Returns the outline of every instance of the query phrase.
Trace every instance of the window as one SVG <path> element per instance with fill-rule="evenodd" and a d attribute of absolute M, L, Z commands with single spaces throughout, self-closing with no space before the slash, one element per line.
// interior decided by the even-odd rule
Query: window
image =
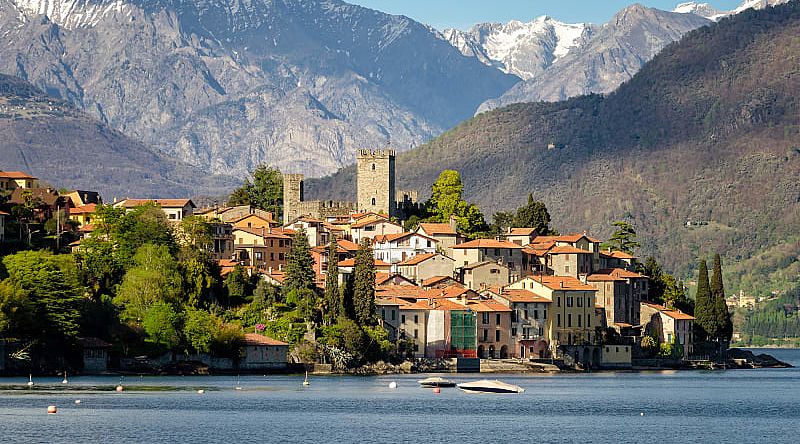
<path fill-rule="evenodd" d="M 418 315 L 414 315 L 414 323 L 418 323 Z"/>
<path fill-rule="evenodd" d="M 431 248 L 432 246 L 432 242 L 429 240 L 427 240 L 427 248 Z"/>
<path fill-rule="evenodd" d="M 393 308 L 391 311 L 391 319 L 393 322 L 396 318 L 396 312 Z"/>
<path fill-rule="evenodd" d="M 489 324 L 489 313 L 482 313 L 482 323 L 485 324 Z"/>
<path fill-rule="evenodd" d="M 571 314 L 567 314 L 567 327 L 572 327 L 572 319 Z"/>
<path fill-rule="evenodd" d="M 377 228 L 373 225 L 369 225 L 364 227 L 364 230 L 370 232 L 374 232 L 376 229 Z M 374 204 L 374 198 L 373 200 L 373 206 Z"/>
<path fill-rule="evenodd" d="M 573 307 L 574 303 L 574 298 L 572 297 L 567 297 L 567 307 Z"/>
<path fill-rule="evenodd" d="M 561 314 L 559 314 L 561 313 L 557 314 L 557 326 L 560 327 L 561 327 Z"/>
<path fill-rule="evenodd" d="M 488 330 L 484 329 L 482 331 L 482 341 L 484 342 L 488 341 Z"/>
<path fill-rule="evenodd" d="M 495 341 L 498 342 L 500 341 L 501 337 L 501 332 L 500 330 L 496 330 L 495 333 Z"/>
<path fill-rule="evenodd" d="M 538 320 L 539 318 L 539 314 L 538 310 L 535 309 L 533 313 L 535 315 L 533 316 L 535 320 Z"/>
<path fill-rule="evenodd" d="M 270 242 L 270 247 L 274 247 L 274 240 L 271 239 Z"/>
<path fill-rule="evenodd" d="M 511 331 L 511 335 L 514 337 L 518 336 L 517 335 L 517 329 L 516 327 L 512 327 Z"/>
<path fill-rule="evenodd" d="M 500 249 L 496 249 L 498 248 L 494 249 L 494 255 L 496 256 L 500 256 Z"/>
<path fill-rule="evenodd" d="M 373 197 L 371 200 L 371 205 L 374 206 L 376 205 L 376 198 Z"/>
<path fill-rule="evenodd" d="M 583 298 L 579 298 L 581 297 L 577 298 L 578 306 L 578 307 L 582 307 L 583 303 Z"/>
<path fill-rule="evenodd" d="M 582 326 L 582 315 L 579 314 L 577 317 L 577 326 L 580 327 Z"/>
<path fill-rule="evenodd" d="M 406 320 L 405 315 L 401 315 L 401 324 L 405 324 Z"/>
<path fill-rule="evenodd" d="M 284 261 L 285 259 L 285 254 L 283 253 L 279 253 L 279 261 Z"/>
<path fill-rule="evenodd" d="M 557 307 L 561 307 L 561 298 L 559 297 L 557 297 Z"/>
<path fill-rule="evenodd" d="M 274 253 L 271 252 L 270 255 L 270 261 L 274 261 Z"/>
<path fill-rule="evenodd" d="M 586 326 L 587 328 L 591 327 L 591 321 L 590 323 L 591 318 L 590 315 L 587 315 L 586 320 Z"/>
<path fill-rule="evenodd" d="M 508 267 L 513 270 L 514 268 L 515 270 L 515 263 L 513 262 L 508 262 Z"/>
<path fill-rule="evenodd" d="M 419 350 L 419 344 L 416 344 L 415 342 L 414 347 L 414 352 L 418 352 Z"/>
<path fill-rule="evenodd" d="M 418 329 L 414 329 L 414 337 L 415 339 L 418 338 Z"/>
<path fill-rule="evenodd" d="M 386 320 L 386 313 L 385 309 L 382 309 L 381 312 L 382 319 Z"/>
<path fill-rule="evenodd" d="M 566 265 L 568 266 L 565 266 L 565 273 L 568 274 L 570 273 L 570 266 Z"/>
<path fill-rule="evenodd" d="M 500 325 L 501 323 L 501 316 L 500 314 L 496 314 L 496 325 Z"/>
<path fill-rule="evenodd" d="M 547 317 L 547 311 L 546 308 L 543 312 L 543 319 L 545 319 L 546 321 Z"/>
<path fill-rule="evenodd" d="M 263 257 L 262 252 L 255 252 L 255 259 L 258 260 L 262 260 Z"/>
<path fill-rule="evenodd" d="M 372 171 L 375 171 L 376 169 L 376 165 L 373 163 L 371 166 Z"/>

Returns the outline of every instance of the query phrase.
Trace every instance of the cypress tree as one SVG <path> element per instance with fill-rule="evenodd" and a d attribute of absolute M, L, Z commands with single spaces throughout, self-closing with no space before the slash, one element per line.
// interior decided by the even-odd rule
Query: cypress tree
<path fill-rule="evenodd" d="M 713 302 L 714 323 L 716 330 L 714 337 L 718 340 L 723 341 L 729 341 L 732 335 L 732 323 L 725 299 L 725 294 L 721 266 L 721 258 L 719 254 L 715 254 L 713 262 L 710 287 L 711 295 L 711 299 Z"/>
<path fill-rule="evenodd" d="M 696 325 L 698 329 L 698 334 L 705 338 L 711 338 L 714 334 L 713 305 L 711 302 L 711 292 L 709 284 L 707 265 L 704 258 L 699 264 L 698 283 L 695 300 L 695 309 Z"/>
<path fill-rule="evenodd" d="M 375 268 L 372 250 L 368 239 L 364 239 L 359 246 L 355 259 L 353 291 L 353 299 L 355 315 L 355 321 L 360 325 L 374 325 L 375 321 Z"/>
<path fill-rule="evenodd" d="M 338 283 L 339 276 L 338 265 L 338 253 L 337 255 L 338 246 L 335 237 L 332 237 L 328 251 L 328 257 L 327 272 L 324 297 L 327 308 L 327 312 L 325 316 L 326 321 L 329 325 L 334 323 L 337 318 L 343 314 L 341 294 Z"/>
<path fill-rule="evenodd" d="M 315 290 L 315 273 L 313 268 L 314 262 L 313 258 L 311 254 L 306 231 L 301 228 L 295 234 L 292 238 L 292 247 L 287 257 L 285 289 L 287 293 L 297 290 L 299 292 L 302 290 Z"/>

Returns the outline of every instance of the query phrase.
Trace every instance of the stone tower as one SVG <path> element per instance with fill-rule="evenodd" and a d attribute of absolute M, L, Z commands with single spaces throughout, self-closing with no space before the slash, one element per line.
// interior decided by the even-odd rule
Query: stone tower
<path fill-rule="evenodd" d="M 296 218 L 301 216 L 300 209 L 301 203 L 304 199 L 304 175 L 300 174 L 283 174 L 283 223 L 287 224 Z"/>
<path fill-rule="evenodd" d="M 396 211 L 395 186 L 395 151 L 388 149 L 371 151 L 362 149 L 357 152 L 357 209 L 363 212 L 367 211 L 394 216 Z"/>

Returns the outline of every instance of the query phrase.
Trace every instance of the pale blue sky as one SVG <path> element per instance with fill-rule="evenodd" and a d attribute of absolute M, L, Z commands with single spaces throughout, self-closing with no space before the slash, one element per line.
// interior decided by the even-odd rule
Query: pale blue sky
<path fill-rule="evenodd" d="M 524 21 L 529 21 L 544 14 L 564 22 L 581 22 L 604 23 L 618 11 L 626 6 L 638 2 L 631 0 L 344 0 L 350 3 L 357 4 L 389 13 L 405 15 L 423 23 L 431 25 L 438 29 L 453 27 L 463 29 L 480 22 L 506 22 L 513 19 Z M 687 0 L 641 0 L 637 3 L 665 10 L 672 10 L 677 4 Z M 703 0 L 718 9 L 725 10 L 733 9 L 740 4 L 741 0 Z"/>

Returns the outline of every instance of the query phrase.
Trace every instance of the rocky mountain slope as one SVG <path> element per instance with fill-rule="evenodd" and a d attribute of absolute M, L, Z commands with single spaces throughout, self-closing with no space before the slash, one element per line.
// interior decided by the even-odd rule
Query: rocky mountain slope
<path fill-rule="evenodd" d="M 709 23 L 709 20 L 694 14 L 667 12 L 634 4 L 617 13 L 609 22 L 598 28 L 562 57 L 538 73 L 513 87 L 498 98 L 487 100 L 478 109 L 478 113 L 514 103 L 544 101 L 557 101 L 589 93 L 609 93 L 628 80 L 649 60 L 668 44 L 680 38 L 687 32 Z"/>
<path fill-rule="evenodd" d="M 53 96 L 61 98 L 123 133 L 153 146 L 168 155 L 211 172 L 242 175 L 262 162 L 314 176 L 330 173 L 354 160 L 354 149 L 391 145 L 399 151 L 419 144 L 468 117 L 482 101 L 501 94 L 519 80 L 459 53 L 436 31 L 404 17 L 390 15 L 332 0 L 7 0 L 0 0 L 0 72 L 22 77 Z"/>
<path fill-rule="evenodd" d="M 201 194 L 221 194 L 236 185 L 238 181 L 228 177 L 214 176 L 188 165 L 152 151 L 141 143 L 133 140 L 93 119 L 64 101 L 53 99 L 24 80 L 0 74 L 0 169 L 8 171 L 23 170 L 54 186 L 61 187 L 97 190 L 107 199 L 139 196 L 144 197 L 189 197 Z"/>
<path fill-rule="evenodd" d="M 561 102 L 520 104 L 484 113 L 456 127 L 435 140 L 399 157 L 397 168 L 399 188 L 426 190 L 445 167 L 460 170 L 465 182 L 465 197 L 480 205 L 488 214 L 522 205 L 529 191 L 549 206 L 556 227 L 564 232 L 587 230 L 598 237 L 608 236 L 612 220 L 627 219 L 633 222 L 643 242 L 641 254 L 655 254 L 673 271 L 686 271 L 700 254 L 719 250 L 731 260 L 742 259 L 800 232 L 800 104 L 797 95 L 800 90 L 800 1 L 774 8 L 745 12 L 691 32 L 677 44 L 669 45 L 637 74 L 608 97 L 590 95 Z M 344 198 L 351 191 L 351 168 L 325 180 L 307 183 L 309 197 Z"/>

